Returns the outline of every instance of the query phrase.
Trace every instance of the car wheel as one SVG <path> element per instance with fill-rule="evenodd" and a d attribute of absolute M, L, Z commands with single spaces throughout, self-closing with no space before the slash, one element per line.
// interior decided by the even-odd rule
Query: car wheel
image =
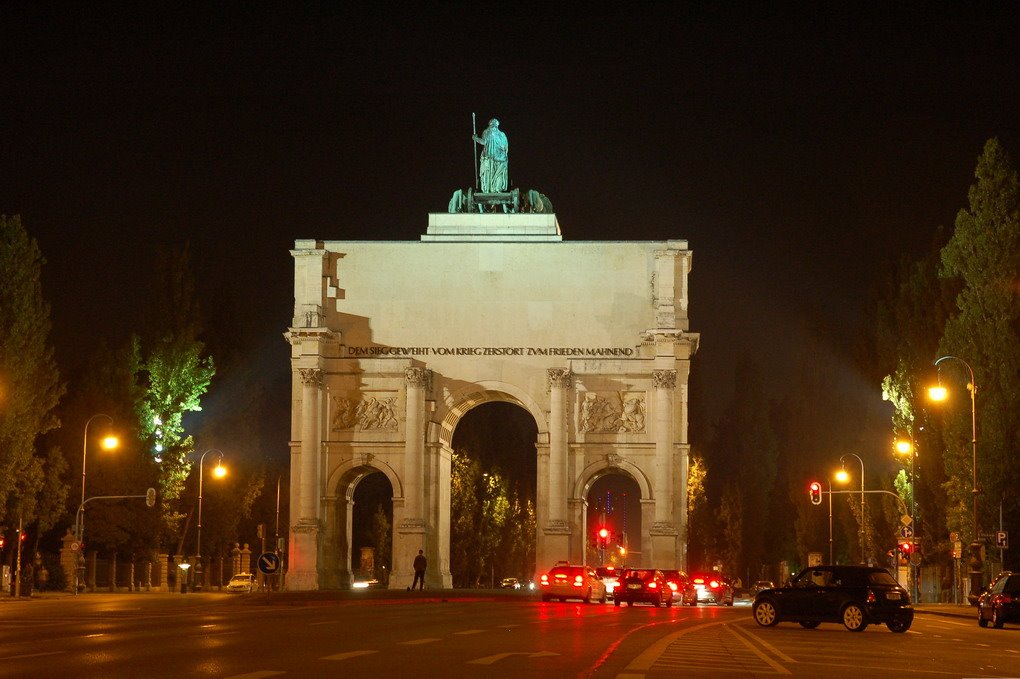
<path fill-rule="evenodd" d="M 820 625 L 820 621 L 799 621 L 799 624 L 803 627 L 807 629 L 812 629 L 816 628 Z"/>
<path fill-rule="evenodd" d="M 863 610 L 857 603 L 850 603 L 844 607 L 842 615 L 842 620 L 845 627 L 850 631 L 859 632 L 864 630 L 868 625 L 865 619 L 865 615 Z"/>
<path fill-rule="evenodd" d="M 672 598 L 671 596 L 670 598 L 666 600 L 665 605 L 667 608 L 671 608 L 673 603 Z"/>
<path fill-rule="evenodd" d="M 599 602 L 603 604 L 607 603 L 608 597 L 607 592 L 604 590 L 600 599 L 599 598 Z"/>
<path fill-rule="evenodd" d="M 733 606 L 734 604 L 734 602 L 732 598 L 725 603 L 726 606 Z"/>
<path fill-rule="evenodd" d="M 614 606 L 619 607 L 621 604 L 620 600 L 618 598 L 614 598 Z"/>
<path fill-rule="evenodd" d="M 592 592 L 591 588 L 589 588 L 586 594 L 583 598 L 583 602 L 587 604 L 591 603 L 592 597 Z"/>
<path fill-rule="evenodd" d="M 755 620 L 759 625 L 767 627 L 776 625 L 778 622 L 777 610 L 772 602 L 768 600 L 763 600 L 755 603 L 753 612 Z"/>
<path fill-rule="evenodd" d="M 988 620 L 983 616 L 983 612 L 979 609 L 979 613 L 978 622 L 979 626 L 983 628 L 987 628 L 988 624 Z"/>
<path fill-rule="evenodd" d="M 904 633 L 910 628 L 910 623 L 906 621 L 902 620 L 894 620 L 887 623 L 887 628 L 891 631 L 895 633 Z"/>
<path fill-rule="evenodd" d="M 993 627 L 999 629 L 1003 628 L 1005 622 L 1001 615 L 1001 610 L 998 608 L 993 608 L 992 613 L 992 623 Z"/>

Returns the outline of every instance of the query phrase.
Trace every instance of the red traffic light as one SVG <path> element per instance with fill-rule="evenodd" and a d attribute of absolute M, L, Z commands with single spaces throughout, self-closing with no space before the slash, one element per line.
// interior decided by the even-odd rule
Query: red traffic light
<path fill-rule="evenodd" d="M 899 543 L 899 551 L 905 555 L 909 555 L 913 550 L 913 543 L 904 541 Z"/>
<path fill-rule="evenodd" d="M 0 549 L 2 549 L 5 545 L 5 537 L 1 535 L 0 536 Z"/>
<path fill-rule="evenodd" d="M 610 535 L 609 530 L 605 528 L 601 528 L 598 532 L 598 536 L 602 539 L 604 540 L 608 539 L 609 535 Z"/>
<path fill-rule="evenodd" d="M 815 505 L 820 505 L 822 500 L 821 496 L 822 490 L 821 483 L 814 481 L 809 484 L 809 495 L 811 503 Z"/>

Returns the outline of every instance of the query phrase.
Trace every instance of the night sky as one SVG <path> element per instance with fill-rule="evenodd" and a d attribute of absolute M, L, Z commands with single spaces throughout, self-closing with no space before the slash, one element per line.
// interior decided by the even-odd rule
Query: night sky
<path fill-rule="evenodd" d="M 289 353 L 282 336 L 291 318 L 293 271 L 289 250 L 296 238 L 419 240 L 430 212 L 443 212 L 453 191 L 473 184 L 471 113 L 477 112 L 479 132 L 494 115 L 510 140 L 510 184 L 549 195 L 566 240 L 687 240 L 694 252 L 690 328 L 703 337 L 694 363 L 706 388 L 706 412 L 718 413 L 729 398 L 733 362 L 746 354 L 762 363 L 781 397 L 784 375 L 797 357 L 804 327 L 817 317 L 857 335 L 873 289 L 899 258 L 924 253 L 938 225 L 952 226 L 985 140 L 997 135 L 1014 156 L 1020 152 L 1020 102 L 1016 12 L 985 13 L 980 3 L 967 3 L 950 14 L 934 14 L 934 4 L 898 5 L 894 14 L 823 10 L 824 3 L 782 15 L 767 3 L 692 5 L 681 8 L 628 4 L 618 13 L 480 4 L 439 11 L 421 3 L 366 10 L 364 2 L 276 9 L 261 4 L 205 7 L 3 3 L 0 212 L 19 215 L 47 257 L 43 290 L 51 304 L 60 365 L 72 369 L 106 334 L 118 345 L 142 315 L 155 248 L 189 241 L 203 307 L 212 325 L 246 318 L 258 339 L 243 349 L 268 375 L 287 375 Z"/>

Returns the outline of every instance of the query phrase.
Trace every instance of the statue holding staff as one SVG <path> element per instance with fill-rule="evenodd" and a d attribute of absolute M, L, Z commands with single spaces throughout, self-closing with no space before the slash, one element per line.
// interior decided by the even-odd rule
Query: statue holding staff
<path fill-rule="evenodd" d="M 508 174 L 507 170 L 508 158 L 508 141 L 506 136 L 499 128 L 499 121 L 493 117 L 480 137 L 475 134 L 472 135 L 474 141 L 482 146 L 480 177 L 481 189 L 482 193 L 491 193 L 506 192 L 508 184 Z"/>

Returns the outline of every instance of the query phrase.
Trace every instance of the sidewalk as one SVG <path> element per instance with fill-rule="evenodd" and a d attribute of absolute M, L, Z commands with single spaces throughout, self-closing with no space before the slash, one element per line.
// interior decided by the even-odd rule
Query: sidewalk
<path fill-rule="evenodd" d="M 926 614 L 949 617 L 956 617 L 976 620 L 977 616 L 977 608 L 968 604 L 917 604 L 914 606 L 915 614 Z"/>

